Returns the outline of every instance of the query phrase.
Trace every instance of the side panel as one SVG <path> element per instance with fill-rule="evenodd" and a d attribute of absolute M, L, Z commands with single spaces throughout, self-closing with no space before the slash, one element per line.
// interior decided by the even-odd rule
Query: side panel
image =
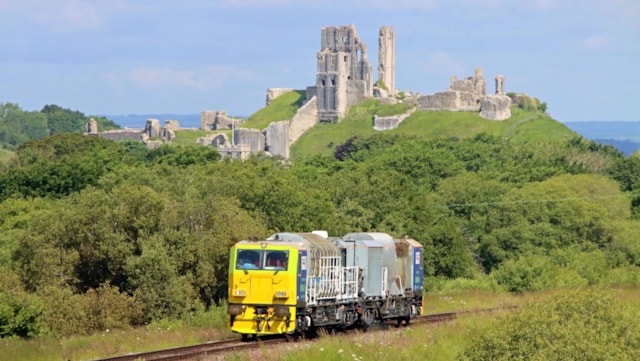
<path fill-rule="evenodd" d="M 417 292 L 422 292 L 423 288 L 424 274 L 424 269 L 423 258 L 424 256 L 423 251 L 423 247 L 413 247 L 413 289 Z"/>
<path fill-rule="evenodd" d="M 297 290 L 296 301 L 298 305 L 302 305 L 306 303 L 306 294 L 307 286 L 306 288 L 307 276 L 307 250 L 300 250 L 298 254 L 299 255 L 297 265 Z"/>

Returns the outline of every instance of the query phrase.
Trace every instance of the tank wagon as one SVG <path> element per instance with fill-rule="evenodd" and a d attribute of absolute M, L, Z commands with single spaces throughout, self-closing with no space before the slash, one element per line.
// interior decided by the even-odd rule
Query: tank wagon
<path fill-rule="evenodd" d="M 389 320 L 409 323 L 410 319 L 422 314 L 423 282 L 423 246 L 413 239 L 405 238 L 396 239 L 385 233 L 350 233 L 342 237 L 329 238 L 324 230 L 308 233 L 277 233 L 264 240 L 256 241 L 240 241 L 230 248 L 230 252 L 227 326 L 244 337 L 283 334 L 301 334 L 323 328 L 365 328 L 374 323 Z"/>

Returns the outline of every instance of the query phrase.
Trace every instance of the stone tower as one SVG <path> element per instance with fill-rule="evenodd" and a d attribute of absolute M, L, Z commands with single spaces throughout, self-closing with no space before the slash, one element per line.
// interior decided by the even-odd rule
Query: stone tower
<path fill-rule="evenodd" d="M 332 122 L 343 117 L 350 106 L 372 96 L 372 69 L 366 55 L 366 45 L 358 38 L 354 25 L 334 27 L 323 27 L 321 35 L 321 50 L 317 54 L 317 72 L 316 81 L 318 117 L 320 121 Z"/>
<path fill-rule="evenodd" d="M 505 94 L 505 77 L 502 75 L 497 75 L 495 78 L 495 94 L 504 96 Z"/>
<path fill-rule="evenodd" d="M 389 96 L 396 96 L 395 79 L 395 40 L 394 29 L 389 26 L 384 26 L 380 28 L 379 35 L 379 48 L 378 77 L 387 89 Z"/>

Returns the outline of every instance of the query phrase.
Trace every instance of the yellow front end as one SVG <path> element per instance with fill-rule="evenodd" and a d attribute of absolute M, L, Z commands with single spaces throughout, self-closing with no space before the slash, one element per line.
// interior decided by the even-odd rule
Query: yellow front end
<path fill-rule="evenodd" d="M 273 245 L 266 242 L 241 242 L 231 248 L 229 272 L 229 283 L 227 325 L 232 331 L 246 335 L 263 335 L 291 333 L 295 330 L 296 281 L 298 258 L 298 253 L 295 248 L 279 245 Z"/>

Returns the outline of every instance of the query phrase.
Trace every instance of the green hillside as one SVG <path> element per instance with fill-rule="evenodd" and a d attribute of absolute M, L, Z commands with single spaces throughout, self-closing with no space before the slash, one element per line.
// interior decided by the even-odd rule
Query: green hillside
<path fill-rule="evenodd" d="M 264 129 L 272 122 L 287 120 L 291 120 L 295 113 L 303 104 L 305 97 L 305 91 L 300 91 L 296 90 L 284 94 L 276 98 L 272 103 L 253 114 L 249 118 L 242 126 L 244 128 Z"/>
<path fill-rule="evenodd" d="M 478 113 L 468 112 L 443 112 L 417 111 L 408 118 L 396 129 L 383 132 L 389 134 L 412 135 L 427 139 L 436 138 L 468 138 L 480 133 L 485 133 L 506 138 L 518 142 L 555 141 L 567 140 L 578 135 L 561 123 L 541 113 L 534 111 L 525 111 L 513 106 L 512 115 L 509 119 L 502 121 L 493 121 L 481 118 Z M 330 155 L 336 147 L 352 137 L 360 137 L 380 133 L 372 128 L 373 114 L 387 114 L 389 105 L 380 105 L 377 100 L 371 99 L 351 109 L 350 113 L 338 124 L 319 124 L 305 133 L 291 148 L 291 159 L 302 159 L 317 154 Z"/>
<path fill-rule="evenodd" d="M 391 135 L 411 135 L 426 139 L 439 138 L 455 138 L 462 139 L 472 137 L 480 133 L 485 133 L 518 142 L 562 141 L 575 137 L 577 134 L 561 123 L 535 110 L 524 110 L 514 105 L 512 109 L 512 117 L 503 121 L 493 121 L 482 118 L 475 112 L 448 112 L 416 111 L 395 129 L 382 132 Z M 360 137 L 381 133 L 373 129 L 373 114 L 384 116 L 401 114 L 411 108 L 410 104 L 384 105 L 376 99 L 369 99 L 352 108 L 345 118 L 336 124 L 320 123 L 305 133 L 291 148 L 291 160 L 300 160 L 316 155 L 331 155 L 337 147 L 353 137 Z M 278 97 L 269 105 L 252 114 L 242 126 L 243 128 L 264 129 L 272 122 L 291 120 L 304 101 L 305 91 L 295 90 L 284 94 Z M 192 145 L 198 137 L 215 133 L 211 131 L 201 131 L 184 130 L 176 132 L 175 144 Z"/>

